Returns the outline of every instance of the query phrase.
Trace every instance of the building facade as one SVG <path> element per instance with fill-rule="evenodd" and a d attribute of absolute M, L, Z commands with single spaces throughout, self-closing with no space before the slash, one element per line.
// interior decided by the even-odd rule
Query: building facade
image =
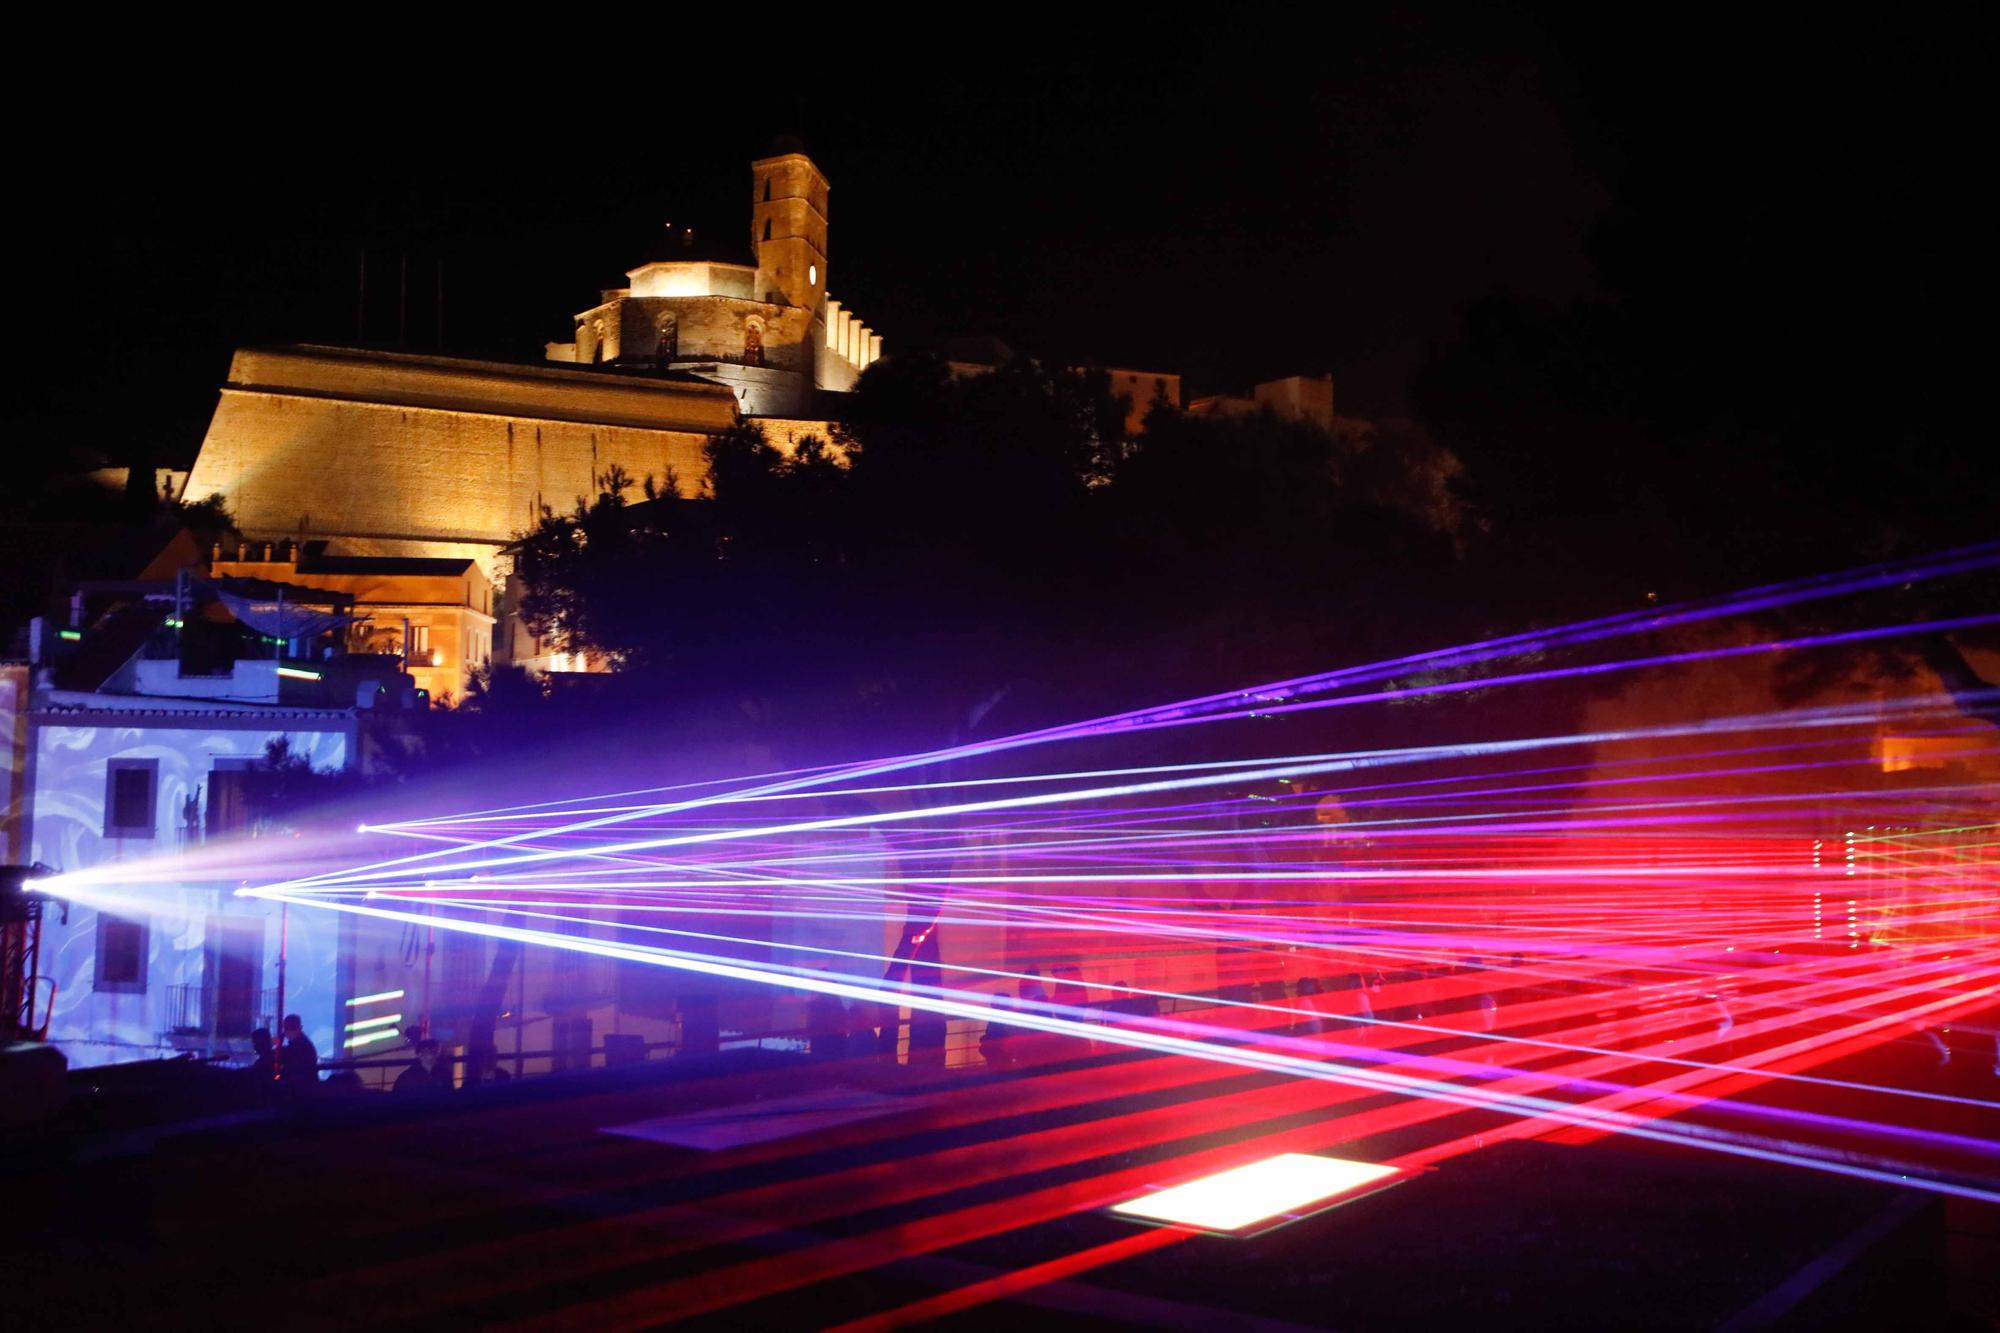
<path fill-rule="evenodd" d="M 320 542 L 240 543 L 227 551 L 216 547 L 206 565 L 209 576 L 220 579 L 265 579 L 290 586 L 340 594 L 349 599 L 354 620 L 347 631 L 348 652 L 401 658 L 404 670 L 431 701 L 462 697 L 472 674 L 490 661 L 494 639 L 494 589 L 479 560 L 457 557 L 331 556 Z"/>
<path fill-rule="evenodd" d="M 75 1068 L 189 1052 L 224 1056 L 246 1052 L 253 1027 L 275 1029 L 280 1009 L 301 1014 L 308 1035 L 323 1050 L 338 1049 L 338 926 L 310 919 L 284 920 L 276 904 L 233 896 L 252 869 L 243 860 L 202 856 L 210 840 L 248 831 L 236 793 L 244 776 L 279 738 L 319 770 L 347 768 L 356 756 L 354 709 L 299 709 L 58 692 L 38 700 L 30 715 L 31 748 L 26 778 L 30 859 L 68 873 L 131 864 L 138 876 L 44 915 L 40 970 L 51 983 L 48 1036 Z"/>
<path fill-rule="evenodd" d="M 354 601 L 349 595 L 257 580 L 198 578 L 184 563 L 190 544 L 176 536 L 158 561 L 167 576 L 77 584 L 66 624 L 34 623 L 29 661 L 0 668 L 0 719 L 9 727 L 10 859 L 78 876 L 43 916 L 36 1011 L 73 1067 L 189 1053 L 226 1059 L 248 1053 L 250 1032 L 294 1011 L 322 1051 L 339 1048 L 351 928 L 235 895 L 238 888 L 298 874 L 317 853 L 311 840 L 272 822 L 272 750 L 335 786 L 396 734 L 420 700 L 398 657 L 344 652 Z"/>
<path fill-rule="evenodd" d="M 1246 415 L 1269 409 L 1281 418 L 1309 423 L 1331 433 L 1335 420 L 1334 378 L 1329 374 L 1320 377 L 1292 376 L 1257 384 L 1248 394 L 1221 394 L 1198 397 L 1189 402 L 1187 409 L 1191 415 Z"/>

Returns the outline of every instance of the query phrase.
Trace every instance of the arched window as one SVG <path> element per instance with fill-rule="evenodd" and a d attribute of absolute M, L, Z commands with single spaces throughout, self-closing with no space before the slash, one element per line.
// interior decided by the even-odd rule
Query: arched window
<path fill-rule="evenodd" d="M 751 365 L 760 366 L 764 364 L 762 335 L 763 331 L 761 324 L 753 319 L 745 323 L 744 350 L 745 361 Z"/>
<path fill-rule="evenodd" d="M 771 219 L 767 218 L 765 224 L 763 232 L 763 240 L 768 241 L 772 239 L 773 224 Z"/>
<path fill-rule="evenodd" d="M 656 360 L 663 366 L 672 360 L 677 356 L 678 328 L 677 316 L 670 313 L 661 318 L 656 346 Z"/>

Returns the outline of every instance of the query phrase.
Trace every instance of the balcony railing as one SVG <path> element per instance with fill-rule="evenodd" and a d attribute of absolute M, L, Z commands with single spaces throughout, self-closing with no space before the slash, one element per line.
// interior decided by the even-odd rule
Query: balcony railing
<path fill-rule="evenodd" d="M 206 1013 L 205 988 L 200 982 L 166 986 L 168 1030 L 170 1034 L 178 1036 L 196 1035 L 205 1031 L 204 1017 Z"/>

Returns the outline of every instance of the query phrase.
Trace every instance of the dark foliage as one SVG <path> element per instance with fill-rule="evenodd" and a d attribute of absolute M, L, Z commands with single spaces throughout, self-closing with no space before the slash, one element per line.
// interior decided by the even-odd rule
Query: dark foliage
<path fill-rule="evenodd" d="M 896 717 L 932 744 L 964 731 L 1155 698 L 1170 690 L 1219 687 L 1397 645 L 1441 643 L 1434 588 L 1477 532 L 1460 499 L 1458 461 L 1410 423 L 1344 424 L 1333 434 L 1267 413 L 1233 418 L 1188 417 L 1159 408 L 1140 438 L 1123 437 L 1123 409 L 1101 375 L 1052 371 L 1023 359 L 987 376 L 953 377 L 941 362 L 916 354 L 880 364 L 863 377 L 839 440 L 806 442 L 787 457 L 746 424 L 711 441 L 706 495 L 614 474 L 567 514 L 548 513 L 517 548 L 525 618 L 556 650 L 601 652 L 624 669 L 556 701 L 611 712 L 644 704 L 647 717 L 730 718 L 777 737 L 838 734 Z M 494 677 L 467 701 L 473 711 L 547 704 L 529 686 Z"/>

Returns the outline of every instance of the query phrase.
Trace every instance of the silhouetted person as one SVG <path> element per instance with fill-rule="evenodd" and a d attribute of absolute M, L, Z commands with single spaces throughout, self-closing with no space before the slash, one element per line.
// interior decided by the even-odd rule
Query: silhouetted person
<path fill-rule="evenodd" d="M 285 1015 L 282 1025 L 283 1046 L 280 1058 L 280 1086 L 289 1095 L 301 1095 L 311 1092 L 318 1082 L 318 1050 L 303 1031 L 302 1019 L 296 1014 Z"/>
<path fill-rule="evenodd" d="M 250 1039 L 256 1057 L 246 1071 L 247 1081 L 253 1095 L 260 1100 L 268 1099 L 273 1094 L 276 1075 L 276 1062 L 273 1039 L 268 1029 L 260 1027 L 252 1031 Z"/>
<path fill-rule="evenodd" d="M 420 1039 L 416 1044 L 416 1060 L 396 1078 L 393 1088 L 394 1093 L 405 1095 L 434 1095 L 448 1091 L 450 1086 L 448 1072 L 439 1069 L 439 1042 L 429 1039 Z"/>
<path fill-rule="evenodd" d="M 1025 977 L 1019 984 L 1019 996 L 1024 1005 L 1048 1003 L 1049 997 L 1043 985 L 1038 968 L 1029 968 Z"/>

